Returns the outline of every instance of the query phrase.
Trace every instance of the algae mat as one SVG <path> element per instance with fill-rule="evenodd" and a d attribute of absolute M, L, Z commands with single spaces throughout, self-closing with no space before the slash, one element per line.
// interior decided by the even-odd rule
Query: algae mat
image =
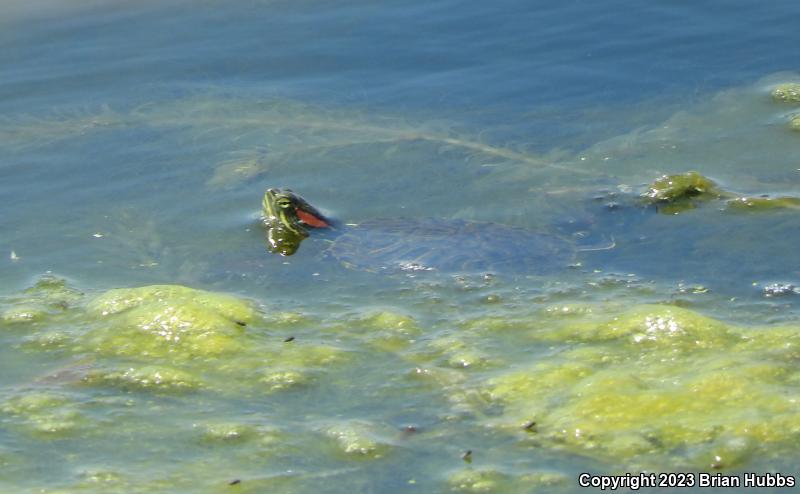
<path fill-rule="evenodd" d="M 30 376 L 0 395 L 1 430 L 9 445 L 48 444 L 55 454 L 65 454 L 75 444 L 94 445 L 61 465 L 63 492 L 149 492 L 205 484 L 201 491 L 215 492 L 231 483 L 250 493 L 268 489 L 302 493 L 339 481 L 364 471 L 362 488 L 377 480 L 463 492 L 523 492 L 566 488 L 575 484 L 570 472 L 556 466 L 565 460 L 603 471 L 751 471 L 796 455 L 800 425 L 797 362 L 800 326 L 737 326 L 673 305 L 657 304 L 626 307 L 618 302 L 562 303 L 564 286 L 541 292 L 535 302 L 522 307 L 513 287 L 475 282 L 469 289 L 484 299 L 483 305 L 466 310 L 429 305 L 404 313 L 393 310 L 287 311 L 271 304 L 175 285 L 156 285 L 85 295 L 62 279 L 48 276 L 27 290 L 2 300 L 2 342 L 38 362 Z M 190 444 L 213 454 L 164 467 L 163 456 Z M 2 449 L 0 459 L 13 476 L 25 472 L 25 448 Z M 104 456 L 119 447 L 148 454 L 129 465 Z M 518 307 L 505 317 L 487 316 L 484 308 L 502 301 Z M 420 300 L 446 296 L 451 287 L 430 285 Z M 439 316 L 451 310 L 462 314 L 448 322 Z"/>

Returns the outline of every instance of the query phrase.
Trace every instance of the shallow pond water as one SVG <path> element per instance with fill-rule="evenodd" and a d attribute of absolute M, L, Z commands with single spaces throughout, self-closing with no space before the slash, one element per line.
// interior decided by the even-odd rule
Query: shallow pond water
<path fill-rule="evenodd" d="M 712 3 L 560 2 L 346 2 L 40 2 L 7 2 L 0 24 L 0 196 L 4 208 L 0 228 L 0 488 L 12 492 L 574 492 L 581 472 L 615 474 L 668 471 L 797 474 L 799 418 L 800 267 L 797 208 L 728 207 L 727 195 L 669 215 L 647 206 L 638 198 L 658 176 L 697 170 L 733 197 L 799 197 L 800 96 L 776 86 L 797 84 L 795 2 L 774 2 L 765 7 L 741 1 L 723 12 Z M 575 255 L 554 257 L 547 269 L 443 270 L 347 269 L 328 253 L 338 232 L 314 232 L 291 258 L 268 254 L 258 212 L 266 187 L 290 187 L 341 224 L 403 219 L 492 223 L 546 234 L 574 246 Z M 438 256 L 471 256 L 455 243 Z"/>

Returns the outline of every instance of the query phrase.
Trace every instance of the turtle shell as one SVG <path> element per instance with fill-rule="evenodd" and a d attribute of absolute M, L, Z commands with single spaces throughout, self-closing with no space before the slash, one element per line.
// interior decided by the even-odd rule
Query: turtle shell
<path fill-rule="evenodd" d="M 431 270 L 446 272 L 495 272 L 531 274 L 541 274 L 563 268 L 573 259 L 575 252 L 574 246 L 568 241 L 555 235 L 533 231 L 524 228 L 493 223 L 456 220 L 428 219 L 376 219 L 346 227 L 330 246 L 327 253 L 349 268 L 374 272 Z"/>

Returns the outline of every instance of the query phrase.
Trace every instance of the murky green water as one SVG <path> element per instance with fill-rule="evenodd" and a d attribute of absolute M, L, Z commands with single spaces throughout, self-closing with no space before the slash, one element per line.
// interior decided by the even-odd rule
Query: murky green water
<path fill-rule="evenodd" d="M 513 82 L 494 85 L 503 96 L 480 93 L 493 104 L 451 105 L 435 81 L 419 82 L 419 101 L 396 104 L 402 87 L 350 99 L 322 91 L 347 79 L 325 63 L 320 76 L 310 61 L 321 45 L 299 43 L 313 8 L 255 3 L 219 11 L 206 4 L 190 17 L 211 24 L 217 13 L 230 39 L 219 48 L 203 45 L 213 56 L 209 65 L 188 63 L 196 48 L 177 44 L 139 59 L 114 31 L 135 19 L 149 23 L 130 46 L 151 46 L 147 34 L 197 41 L 197 28 L 177 23 L 176 6 L 119 7 L 94 18 L 50 21 L 67 61 L 91 51 L 91 39 L 113 40 L 121 61 L 98 47 L 101 61 L 69 69 L 48 58 L 41 18 L 18 6 L 4 45 L 13 47 L 14 76 L 4 80 L 0 131 L 3 214 L 0 274 L 0 487 L 16 492 L 573 492 L 580 472 L 615 474 L 676 471 L 796 475 L 800 426 L 798 355 L 798 233 L 795 207 L 753 211 L 715 199 L 673 215 L 643 205 L 638 197 L 659 175 L 698 170 L 734 196 L 798 196 L 800 134 L 794 127 L 800 102 L 770 96 L 777 84 L 800 82 L 796 73 L 780 73 L 693 94 L 594 101 L 590 107 L 567 95 L 562 105 L 522 104 Z M 292 258 L 267 253 L 258 214 L 265 187 L 290 187 L 342 224 L 396 218 L 493 222 L 558 236 L 576 247 L 575 258 L 556 258 L 548 269 L 394 271 L 390 274 L 347 269 L 325 253 L 336 232 L 314 232 Z M 248 57 L 235 49 L 276 20 L 245 21 L 249 14 L 268 12 L 284 23 L 294 47 L 274 50 L 282 72 L 248 77 Z M 333 10 L 319 13 L 318 25 L 341 27 L 350 14 Z M 149 67 L 164 78 L 140 84 L 137 71 Z M 178 76 L 170 52 L 198 72 Z M 387 6 L 371 14 L 383 20 L 405 9 Z M 469 32 L 469 15 L 445 33 Z M 45 76 L 34 62 L 36 50 L 51 69 Z M 468 256 L 455 243 L 438 254 Z M 83 91 L 74 70 L 96 91 Z M 60 94 L 47 94 L 41 87 L 60 87 Z"/>

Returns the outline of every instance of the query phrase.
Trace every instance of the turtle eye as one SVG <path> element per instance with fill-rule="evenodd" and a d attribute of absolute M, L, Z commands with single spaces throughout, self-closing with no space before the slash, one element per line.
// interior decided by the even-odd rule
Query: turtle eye
<path fill-rule="evenodd" d="M 277 205 L 281 208 L 285 209 L 290 207 L 291 205 L 291 201 L 287 199 L 283 198 L 276 201 Z"/>

